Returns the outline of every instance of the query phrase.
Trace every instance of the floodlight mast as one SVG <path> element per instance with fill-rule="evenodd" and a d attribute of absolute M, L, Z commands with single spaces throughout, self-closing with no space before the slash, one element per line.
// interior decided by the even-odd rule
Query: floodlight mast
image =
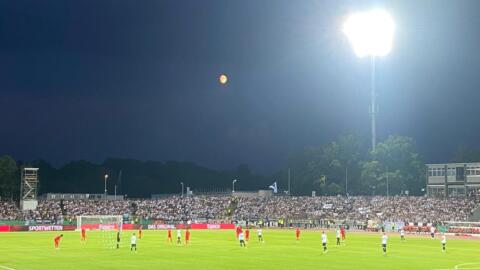
<path fill-rule="evenodd" d="M 393 19 L 388 12 L 376 9 L 368 12 L 356 13 L 351 15 L 344 24 L 343 31 L 348 38 L 352 46 L 354 51 L 358 57 L 370 56 L 371 72 L 371 105 L 370 109 L 371 119 L 372 146 L 372 150 L 375 150 L 376 142 L 376 121 L 378 110 L 376 101 L 375 68 L 375 58 L 379 56 L 385 56 L 391 51 L 395 27 Z"/>

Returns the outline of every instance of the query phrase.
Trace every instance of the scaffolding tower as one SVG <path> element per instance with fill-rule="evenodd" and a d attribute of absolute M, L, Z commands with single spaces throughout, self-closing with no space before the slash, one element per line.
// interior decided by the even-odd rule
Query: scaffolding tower
<path fill-rule="evenodd" d="M 35 210 L 37 206 L 38 202 L 37 198 L 38 176 L 38 172 L 39 168 L 23 168 L 22 172 L 21 183 L 21 197 L 20 206 L 22 210 Z"/>

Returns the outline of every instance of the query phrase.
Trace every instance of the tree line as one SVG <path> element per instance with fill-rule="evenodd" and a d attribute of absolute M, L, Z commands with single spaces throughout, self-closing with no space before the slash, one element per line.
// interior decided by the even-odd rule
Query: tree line
<path fill-rule="evenodd" d="M 274 174 L 266 176 L 253 173 L 247 165 L 241 165 L 234 169 L 221 171 L 203 167 L 190 162 L 168 161 L 169 162 L 141 161 L 132 159 L 108 158 L 101 165 L 82 160 L 70 162 L 58 168 L 41 159 L 29 162 L 17 161 L 7 155 L 0 157 L 0 196 L 4 199 L 18 199 L 20 187 L 20 168 L 25 166 L 38 167 L 40 176 L 39 193 L 79 193 L 102 194 L 104 190 L 104 175 L 108 174 L 107 188 L 112 195 L 115 186 L 118 194 L 125 194 L 129 197 L 148 197 L 152 194 L 168 194 L 181 192 L 181 182 L 193 190 L 205 189 L 210 190 L 220 189 L 227 190 L 231 189 L 233 179 L 240 179 L 236 184 L 236 190 L 252 190 L 265 189 L 276 180 L 281 193 L 287 190 L 289 169 L 292 195 L 311 195 L 313 190 L 318 195 L 387 195 L 387 189 L 390 195 L 402 194 L 419 195 L 423 194 L 425 186 L 425 164 L 417 149 L 413 139 L 405 136 L 391 136 L 377 145 L 375 150 L 371 151 L 367 142 L 362 137 L 355 135 L 343 135 L 330 142 L 320 146 L 308 147 L 290 157 L 285 168 Z M 451 161 L 460 162 L 480 161 L 480 151 L 464 146 L 459 146 Z"/>

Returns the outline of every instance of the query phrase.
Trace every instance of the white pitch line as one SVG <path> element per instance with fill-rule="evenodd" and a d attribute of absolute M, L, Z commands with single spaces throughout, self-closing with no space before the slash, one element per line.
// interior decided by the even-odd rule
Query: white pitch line
<path fill-rule="evenodd" d="M 0 265 L 0 268 L 7 270 L 16 270 L 16 269 L 4 266 Z"/>

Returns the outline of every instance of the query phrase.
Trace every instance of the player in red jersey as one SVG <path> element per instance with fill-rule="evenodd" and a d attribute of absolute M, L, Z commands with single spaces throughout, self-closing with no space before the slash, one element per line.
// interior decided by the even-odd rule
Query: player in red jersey
<path fill-rule="evenodd" d="M 340 229 L 342 240 L 345 240 L 346 238 L 345 226 L 341 226 L 341 229 Z"/>
<path fill-rule="evenodd" d="M 242 231 L 242 227 L 240 226 L 239 225 L 236 229 L 236 238 L 237 240 L 239 235 Z"/>
<path fill-rule="evenodd" d="M 167 241 L 168 242 L 172 243 L 172 233 L 171 228 L 168 228 Z"/>
<path fill-rule="evenodd" d="M 187 229 L 185 235 L 185 244 L 188 245 L 190 238 L 190 232 L 188 228 Z"/>
<path fill-rule="evenodd" d="M 85 228 L 82 227 L 81 230 L 81 239 L 82 241 L 86 241 L 86 232 Z"/>
<path fill-rule="evenodd" d="M 141 239 L 142 237 L 142 226 L 140 225 L 138 233 L 138 238 Z"/>
<path fill-rule="evenodd" d="M 245 231 L 245 239 L 248 244 L 250 233 L 250 232 L 248 228 L 248 226 Z"/>
<path fill-rule="evenodd" d="M 300 233 L 300 229 L 298 226 L 296 229 L 296 240 L 299 241 L 300 235 L 301 231 Z"/>
<path fill-rule="evenodd" d="M 55 237 L 54 240 L 54 245 L 55 249 L 59 249 L 59 247 L 60 241 L 63 236 L 63 234 L 60 235 Z"/>

